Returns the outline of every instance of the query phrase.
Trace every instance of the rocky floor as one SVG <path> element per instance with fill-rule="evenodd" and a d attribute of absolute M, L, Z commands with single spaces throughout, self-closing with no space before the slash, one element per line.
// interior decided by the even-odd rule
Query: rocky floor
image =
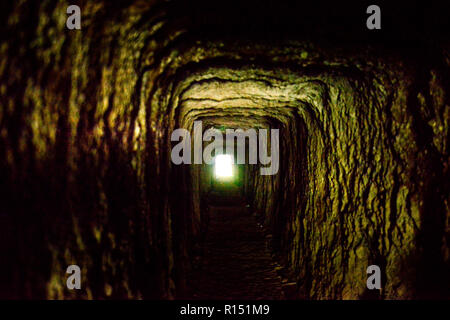
<path fill-rule="evenodd" d="M 256 218 L 247 209 L 244 202 L 233 198 L 227 206 L 210 206 L 210 222 L 205 241 L 202 256 L 191 278 L 192 299 L 249 299 L 253 300 L 266 299 L 283 299 L 282 280 L 276 271 L 277 265 L 272 259 L 267 240 L 262 228 L 258 224 Z"/>

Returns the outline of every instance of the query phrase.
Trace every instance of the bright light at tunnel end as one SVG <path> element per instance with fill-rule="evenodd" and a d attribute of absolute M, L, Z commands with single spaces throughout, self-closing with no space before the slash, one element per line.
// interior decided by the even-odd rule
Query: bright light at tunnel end
<path fill-rule="evenodd" d="M 214 170 L 216 178 L 221 179 L 231 179 L 233 176 L 233 159 L 231 155 L 223 154 L 219 155 L 217 155 L 214 160 Z"/>
<path fill-rule="evenodd" d="M 226 156 L 232 157 L 231 165 L 219 164 L 216 168 L 216 176 L 221 177 L 229 177 L 233 175 L 233 164 L 235 158 L 237 164 L 245 164 L 248 160 L 248 164 L 256 165 L 258 162 L 262 165 L 259 169 L 261 175 L 274 175 L 278 173 L 279 167 L 279 129 L 258 129 L 250 128 L 245 130 L 237 128 L 238 129 L 226 129 L 225 137 L 226 147 Z M 194 121 L 193 128 L 193 137 L 191 137 L 191 132 L 183 128 L 177 128 L 171 133 L 171 142 L 179 141 L 172 147 L 171 154 L 172 163 L 176 165 L 185 164 L 202 164 L 204 160 L 206 164 L 214 164 L 214 160 L 213 153 L 217 155 L 222 155 L 224 144 L 224 137 L 222 132 L 215 128 L 210 128 L 203 132 L 202 121 Z M 246 152 L 245 141 L 248 141 L 248 157 L 246 157 Z M 235 157 L 235 140 L 237 140 L 237 157 Z M 211 142 L 205 148 L 204 142 Z M 218 162 L 222 163 L 221 157 Z"/>

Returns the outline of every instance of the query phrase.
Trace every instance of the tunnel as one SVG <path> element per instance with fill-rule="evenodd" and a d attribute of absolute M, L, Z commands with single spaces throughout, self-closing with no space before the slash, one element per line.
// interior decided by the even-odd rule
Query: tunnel
<path fill-rule="evenodd" d="M 5 299 L 304 299 L 449 299 L 449 234 L 449 66 L 448 17 L 443 9 L 422 6 L 408 10 L 405 4 L 382 5 L 382 30 L 368 30 L 365 25 L 367 2 L 325 3 L 318 1 L 233 1 L 175 0 L 47 1 L 7 1 L 1 4 L 0 77 L 0 213 L 1 273 L 0 298 Z M 207 132 L 223 137 L 223 152 L 216 152 L 207 164 L 201 154 L 213 140 L 204 139 Z M 69 30 L 66 25 L 68 5 L 76 4 L 81 10 L 81 29 Z M 67 289 L 67 268 L 72 265 L 80 266 L 81 290 Z M 377 265 L 381 273 L 381 289 L 367 289 L 368 266 Z M 256 148 L 250 135 L 226 140 L 227 131 L 257 132 Z M 413 28 L 406 22 L 415 20 L 420 12 L 425 18 Z M 174 139 L 173 131 L 184 128 L 187 137 Z M 276 159 L 278 163 L 271 174 L 262 174 Z M 173 161 L 173 152 L 191 161 Z M 237 161 L 238 150 L 244 151 L 243 164 Z M 272 163 L 260 161 L 263 150 Z M 261 144 L 260 133 L 267 133 L 266 142 Z M 182 141 L 184 147 L 179 154 L 175 146 Z"/>

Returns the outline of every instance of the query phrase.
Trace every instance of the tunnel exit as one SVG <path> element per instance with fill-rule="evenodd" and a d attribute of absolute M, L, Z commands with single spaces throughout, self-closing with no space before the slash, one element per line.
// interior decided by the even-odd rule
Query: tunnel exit
<path fill-rule="evenodd" d="M 233 158 L 231 155 L 225 154 L 223 155 L 218 155 L 215 157 L 214 164 L 214 174 L 216 179 L 223 180 L 232 180 L 234 176 L 234 171 L 235 169 L 233 163 Z"/>

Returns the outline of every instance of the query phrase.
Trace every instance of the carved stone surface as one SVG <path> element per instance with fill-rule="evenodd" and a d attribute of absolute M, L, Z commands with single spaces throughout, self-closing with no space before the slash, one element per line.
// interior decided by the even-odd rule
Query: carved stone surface
<path fill-rule="evenodd" d="M 177 298 L 186 288 L 186 276 L 191 267 L 190 259 L 201 236 L 206 214 L 202 203 L 207 179 L 199 166 L 174 166 L 170 161 L 171 131 L 179 126 L 191 130 L 194 120 L 202 120 L 205 126 L 280 128 L 280 172 L 275 176 L 260 176 L 256 166 L 245 171 L 244 188 L 251 205 L 271 235 L 274 254 L 291 275 L 290 297 L 314 299 L 354 299 L 370 297 L 366 289 L 366 267 L 374 263 L 381 267 L 383 282 L 380 298 L 395 299 L 448 296 L 449 255 L 449 45 L 407 48 L 342 44 L 331 45 L 323 41 L 237 36 L 199 32 L 198 20 L 190 19 L 190 10 L 167 1 L 91 1 L 82 3 L 82 30 L 66 30 L 66 2 L 53 0 L 13 2 L 1 11 L 4 28 L 0 47 L 0 243 L 6 257 L 0 296 L 12 298 Z M 70 291 L 65 288 L 66 266 L 73 264 L 81 266 L 83 290 Z"/>

